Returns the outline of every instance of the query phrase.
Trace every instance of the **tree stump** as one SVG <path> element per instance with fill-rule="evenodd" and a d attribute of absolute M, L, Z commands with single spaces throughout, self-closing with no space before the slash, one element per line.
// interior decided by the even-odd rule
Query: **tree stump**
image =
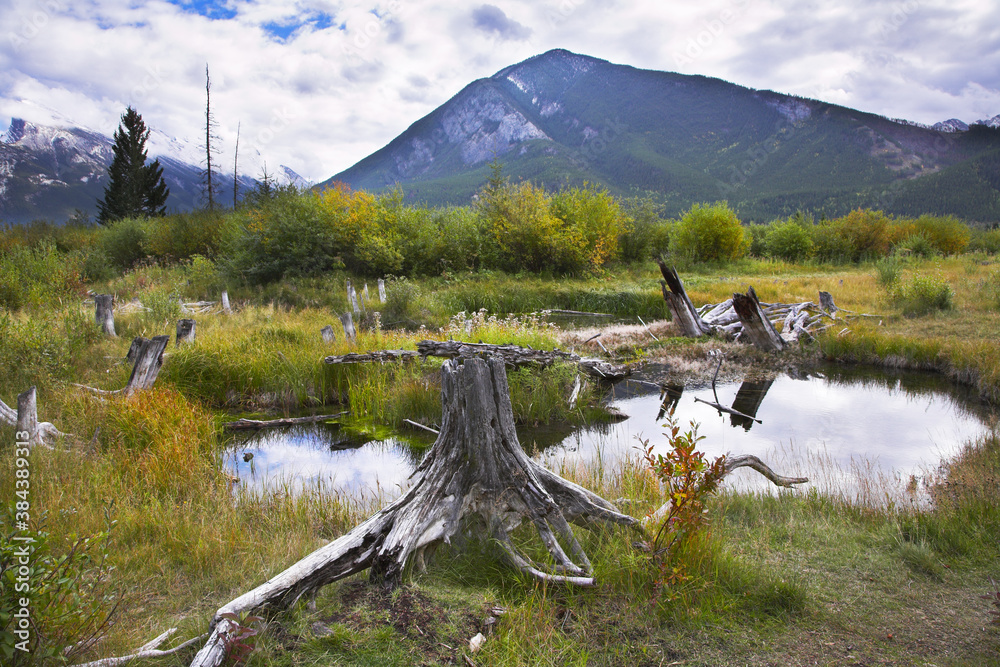
<path fill-rule="evenodd" d="M 350 304 L 355 315 L 359 314 L 360 310 L 357 297 L 356 292 L 349 279 L 347 282 L 347 292 Z"/>
<path fill-rule="evenodd" d="M 96 294 L 93 296 L 95 303 L 95 322 L 101 329 L 104 334 L 116 337 L 117 336 L 114 325 L 113 304 L 113 295 L 109 294 Z"/>
<path fill-rule="evenodd" d="M 385 284 L 384 279 L 379 278 L 378 281 L 378 291 L 381 304 L 382 303 L 386 303 L 386 295 Z"/>
<path fill-rule="evenodd" d="M 745 294 L 733 294 L 733 305 L 743 325 L 743 332 L 753 344 L 764 351 L 777 352 L 784 350 L 786 343 L 779 335 L 770 321 L 763 312 L 755 292 L 751 286 Z"/>
<path fill-rule="evenodd" d="M 415 483 L 404 495 L 343 536 L 316 551 L 271 580 L 220 608 L 212 621 L 212 636 L 190 665 L 200 667 L 219 665 L 225 656 L 225 638 L 234 625 L 225 614 L 246 612 L 265 606 L 281 608 L 290 605 L 307 592 L 370 567 L 370 580 L 386 587 L 397 586 L 411 566 L 423 567 L 424 560 L 440 543 L 448 543 L 462 530 L 475 530 L 494 542 L 512 566 L 545 582 L 594 586 L 589 559 L 570 528 L 570 521 L 588 528 L 609 522 L 643 531 L 638 521 L 617 511 L 609 502 L 543 468 L 526 455 L 517 440 L 503 359 L 446 360 L 441 371 L 443 418 L 439 436 L 414 473 Z M 535 563 L 512 544 L 510 532 L 525 520 L 533 524 L 553 561 L 551 565 Z"/>
<path fill-rule="evenodd" d="M 229 300 L 228 291 L 223 290 L 221 296 L 221 301 L 223 313 L 227 314 L 231 314 L 231 308 Z"/>
<path fill-rule="evenodd" d="M 836 320 L 836 313 L 838 310 L 831 293 L 824 291 L 819 291 L 820 308 L 832 318 Z"/>
<path fill-rule="evenodd" d="M 180 346 L 181 344 L 194 342 L 196 334 L 196 324 L 194 319 L 182 319 L 177 322 L 176 333 L 176 338 L 175 342 L 176 346 Z"/>
<path fill-rule="evenodd" d="M 680 327 L 682 334 L 686 337 L 697 337 L 712 333 L 712 329 L 702 318 L 698 313 L 691 302 L 675 269 L 669 267 L 661 260 L 657 260 L 662 275 L 661 286 L 663 296 L 671 312 L 674 321 Z"/>
<path fill-rule="evenodd" d="M 351 342 L 356 342 L 356 332 L 353 321 L 353 318 L 350 312 L 339 315 L 343 327 L 346 339 Z"/>
<path fill-rule="evenodd" d="M 141 336 L 137 336 L 133 340 L 127 353 L 125 360 L 130 365 L 134 365 L 138 358 L 143 345 L 148 340 Z"/>
<path fill-rule="evenodd" d="M 336 342 L 336 338 L 334 330 L 332 325 L 327 325 L 322 328 L 320 333 L 324 342 L 328 345 L 330 345 Z"/>
<path fill-rule="evenodd" d="M 123 394 L 128 396 L 138 391 L 151 388 L 155 381 L 163 362 L 163 353 L 170 339 L 169 335 L 160 335 L 147 340 L 143 339 L 135 356 L 135 362 L 128 383 L 123 389 L 115 390 L 104 390 L 74 383 L 73 385 L 101 395 L 108 395 Z"/>

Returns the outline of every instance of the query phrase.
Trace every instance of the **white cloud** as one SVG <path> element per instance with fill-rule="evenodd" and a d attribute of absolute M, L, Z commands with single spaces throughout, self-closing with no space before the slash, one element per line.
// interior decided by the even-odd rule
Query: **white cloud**
<path fill-rule="evenodd" d="M 150 125 L 169 135 L 200 144 L 204 119 L 204 66 L 211 64 L 213 109 L 223 150 L 233 147 L 237 122 L 241 123 L 241 147 L 258 149 L 271 167 L 284 163 L 311 179 L 324 179 L 370 154 L 473 80 L 557 46 L 637 67 L 715 76 L 744 85 L 812 97 L 890 116 L 929 122 L 955 117 L 970 121 L 1000 113 L 999 8 L 973 0 L 902 0 L 888 5 L 849 0 L 836 4 L 787 0 L 718 0 L 695 4 L 590 0 L 498 0 L 470 5 L 429 0 L 227 0 L 228 19 L 209 18 L 162 0 L 138 3 L 127 0 L 7 0 L 0 11 L 0 120 L 15 116 L 48 123 L 55 116 L 111 134 L 125 105 L 134 104 Z"/>

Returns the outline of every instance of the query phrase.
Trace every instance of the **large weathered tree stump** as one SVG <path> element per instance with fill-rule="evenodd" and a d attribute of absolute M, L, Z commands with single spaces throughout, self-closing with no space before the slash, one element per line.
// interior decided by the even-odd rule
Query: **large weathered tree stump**
<path fill-rule="evenodd" d="M 28 442 L 29 446 L 39 444 L 50 447 L 49 439 L 68 435 L 61 432 L 52 424 L 48 422 L 39 422 L 37 418 L 37 408 L 36 387 L 32 386 L 26 391 L 18 395 L 15 409 L 8 406 L 0 399 L 0 421 L 15 427 L 18 441 Z"/>
<path fill-rule="evenodd" d="M 325 344 L 330 345 L 336 342 L 336 337 L 335 332 L 332 325 L 326 325 L 321 329 L 320 333 L 323 340 Z"/>
<path fill-rule="evenodd" d="M 770 321 L 763 312 L 755 291 L 750 287 L 745 294 L 733 294 L 733 305 L 743 325 L 743 334 L 749 338 L 752 343 L 762 350 L 770 352 L 779 352 L 785 349 L 786 343 L 779 335 Z"/>
<path fill-rule="evenodd" d="M 356 330 L 353 322 L 353 318 L 350 312 L 339 315 L 344 331 L 346 340 L 350 342 L 356 342 Z"/>
<path fill-rule="evenodd" d="M 95 294 L 93 296 L 95 303 L 95 321 L 105 335 L 117 336 L 114 325 L 113 304 L 113 295 L 109 294 Z"/>
<path fill-rule="evenodd" d="M 657 262 L 660 268 L 663 279 L 661 285 L 663 296 L 673 317 L 673 321 L 680 327 L 682 335 L 686 337 L 697 337 L 712 333 L 712 328 L 702 318 L 692 304 L 675 269 L 667 266 L 663 261 L 658 259 Z"/>
<path fill-rule="evenodd" d="M 424 560 L 439 544 L 448 543 L 461 531 L 475 530 L 498 545 L 510 565 L 545 582 L 593 586 L 590 561 L 570 528 L 570 522 L 586 527 L 610 523 L 642 530 L 637 520 L 619 512 L 611 503 L 541 467 L 524 453 L 517 438 L 503 359 L 471 359 L 446 361 L 442 368 L 443 420 L 438 438 L 414 473 L 415 483 L 405 494 L 348 533 L 316 551 L 271 580 L 220 608 L 212 621 L 212 636 L 191 664 L 201 667 L 218 665 L 224 659 L 226 634 L 234 627 L 224 614 L 238 614 L 263 607 L 281 608 L 291 604 L 308 591 L 369 568 L 371 581 L 389 587 L 397 586 L 411 566 L 423 567 Z M 525 520 L 535 527 L 552 560 L 551 565 L 534 562 L 512 544 L 510 533 Z"/>
<path fill-rule="evenodd" d="M 163 354 L 170 339 L 169 335 L 160 335 L 147 340 L 143 338 L 138 350 L 134 355 L 135 361 L 128 383 L 123 389 L 115 390 L 103 390 L 74 383 L 73 385 L 101 395 L 110 395 L 123 394 L 127 396 L 131 395 L 137 391 L 149 389 L 153 386 L 163 362 Z M 137 344 L 134 339 L 133 345 Z M 132 349 L 129 354 L 133 355 Z"/>

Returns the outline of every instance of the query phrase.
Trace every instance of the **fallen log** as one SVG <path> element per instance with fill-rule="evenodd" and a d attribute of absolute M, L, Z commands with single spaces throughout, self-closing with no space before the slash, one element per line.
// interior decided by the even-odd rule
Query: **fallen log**
<path fill-rule="evenodd" d="M 371 363 L 375 362 L 380 363 L 403 361 L 407 361 L 412 360 L 420 356 L 419 352 L 407 350 L 383 350 L 381 351 L 370 351 L 366 353 L 350 353 L 343 355 L 333 355 L 325 357 L 324 362 L 328 364 L 340 364 Z"/>
<path fill-rule="evenodd" d="M 368 568 L 371 582 L 393 589 L 413 567 L 421 568 L 438 544 L 447 543 L 463 529 L 479 530 L 499 548 L 511 566 L 546 583 L 594 586 L 591 562 L 570 528 L 570 522 L 589 528 L 609 523 L 629 527 L 645 535 L 640 523 L 595 494 L 546 470 L 523 452 L 515 430 L 504 361 L 497 357 L 448 360 L 442 367 L 442 426 L 440 434 L 414 473 L 414 485 L 398 499 L 349 532 L 316 551 L 272 579 L 221 607 L 212 620 L 210 638 L 191 663 L 192 667 L 215 667 L 225 659 L 225 639 L 235 627 L 231 614 L 242 614 L 264 607 L 280 609 L 324 585 Z M 555 565 L 549 566 L 534 561 L 511 543 L 510 532 L 524 521 L 531 521 Z"/>
<path fill-rule="evenodd" d="M 340 412 L 340 413 L 324 415 L 315 415 L 291 418 L 282 418 L 271 420 L 258 420 L 243 418 L 235 421 L 222 423 L 223 428 L 236 431 L 249 430 L 259 430 L 267 428 L 285 427 L 290 426 L 315 423 L 339 418 L 350 413 L 346 412 Z"/>
<path fill-rule="evenodd" d="M 418 352 L 423 356 L 434 356 L 448 358 L 472 358 L 485 355 L 500 356 L 508 366 L 518 367 L 532 365 L 547 367 L 558 361 L 574 362 L 585 373 L 599 379 L 614 381 L 627 377 L 632 371 L 627 365 L 617 365 L 595 358 L 582 358 L 575 354 L 557 350 L 547 351 L 513 345 L 502 345 L 456 341 L 437 341 L 425 340 L 417 343 Z"/>

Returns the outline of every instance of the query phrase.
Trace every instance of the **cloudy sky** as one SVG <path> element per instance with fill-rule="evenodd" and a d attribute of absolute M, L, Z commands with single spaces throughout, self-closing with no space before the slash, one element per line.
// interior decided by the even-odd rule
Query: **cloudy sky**
<path fill-rule="evenodd" d="M 311 180 L 327 179 L 377 149 L 474 80 L 549 49 L 560 48 L 638 67 L 712 76 L 747 86 L 800 95 L 885 115 L 929 123 L 955 117 L 968 122 L 1000 114 L 1000 3 L 977 0 L 900 0 L 896 2 L 780 0 L 703 0 L 697 3 L 656 0 L 500 0 L 457 2 L 427 0 L 1 0 L 0 15 L 0 131 L 14 118 L 85 126 L 111 135 L 125 106 L 133 104 L 150 126 L 197 147 L 204 133 L 205 65 L 211 68 L 213 109 L 223 155 L 231 155 L 239 123 L 241 151 L 259 151 L 270 167 L 284 163 Z"/>

